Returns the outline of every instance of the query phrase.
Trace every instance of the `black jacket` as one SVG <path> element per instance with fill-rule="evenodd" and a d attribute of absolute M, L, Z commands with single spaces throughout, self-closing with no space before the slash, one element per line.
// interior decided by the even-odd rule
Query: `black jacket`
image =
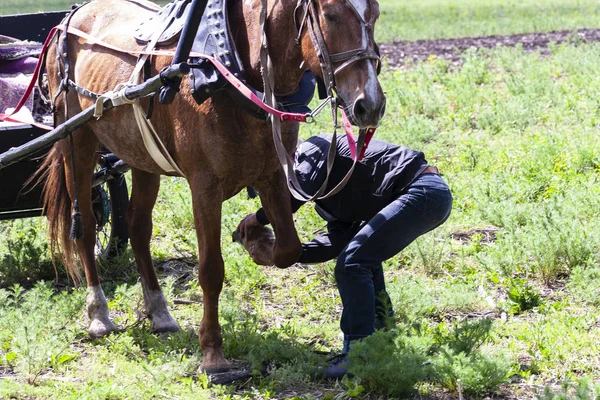
<path fill-rule="evenodd" d="M 315 208 L 319 215 L 327 221 L 356 222 L 369 220 L 383 208 L 392 202 L 404 188 L 408 186 L 427 164 L 423 153 L 382 141 L 372 139 L 362 159 L 357 165 L 348 183 L 341 191 L 329 198 L 315 201 Z M 299 145 L 295 155 L 294 169 L 303 190 L 309 194 L 314 194 L 325 180 L 327 152 L 332 137 L 331 133 L 312 137 Z M 337 185 L 343 178 L 352 165 L 352 159 L 346 136 L 338 134 L 336 158 L 327 186 L 327 192 Z M 269 223 L 266 214 L 262 208 L 256 212 L 257 220 L 264 225 Z M 292 197 L 292 211 L 297 211 L 304 202 Z"/>

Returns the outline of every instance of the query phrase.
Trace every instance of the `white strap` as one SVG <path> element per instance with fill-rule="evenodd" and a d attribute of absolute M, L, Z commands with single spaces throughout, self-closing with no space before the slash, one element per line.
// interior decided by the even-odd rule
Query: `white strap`
<path fill-rule="evenodd" d="M 146 118 L 144 111 L 138 101 L 133 106 L 134 115 L 142 136 L 143 141 L 147 151 L 160 168 L 167 172 L 177 172 L 180 176 L 185 176 L 170 155 L 157 133 L 153 125 L 150 120 Z"/>
<path fill-rule="evenodd" d="M 124 104 L 132 104 L 135 119 L 141 134 L 144 145 L 148 153 L 158 166 L 165 172 L 175 172 L 182 176 L 185 176 L 172 158 L 169 153 L 150 120 L 146 118 L 144 111 L 139 103 L 139 99 L 135 100 L 129 100 L 125 94 L 127 87 L 136 84 L 140 82 L 142 68 L 150 55 L 144 54 L 138 61 L 127 84 L 119 84 L 114 90 L 104 94 L 97 99 L 95 108 L 94 117 L 99 118 L 103 115 L 105 100 L 110 99 L 114 107 Z M 145 49 L 152 50 L 165 29 L 170 25 L 172 18 L 167 21 L 162 30 L 158 30 L 150 42 Z"/>

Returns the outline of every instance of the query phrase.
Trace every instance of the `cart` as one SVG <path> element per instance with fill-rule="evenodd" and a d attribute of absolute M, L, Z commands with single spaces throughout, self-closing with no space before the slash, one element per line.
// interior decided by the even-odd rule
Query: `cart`
<path fill-rule="evenodd" d="M 29 187 L 25 184 L 38 168 L 48 148 L 59 139 L 48 141 L 41 146 L 34 144 L 49 133 L 46 130 L 31 124 L 0 126 L 0 155 L 13 154 L 15 149 L 22 148 L 26 149 L 11 161 L 0 167 L 0 220 L 6 220 L 20 218 L 37 217 L 43 214 L 41 202 L 42 186 Z M 108 258 L 116 256 L 126 248 L 128 239 L 128 231 L 126 219 L 126 212 L 128 205 L 127 183 L 124 175 L 128 168 L 122 161 L 106 150 L 101 154 L 99 164 L 94 176 L 93 199 L 93 207 L 97 222 L 97 241 L 96 252 L 99 257 Z M 43 42 L 51 29 L 60 23 L 67 12 L 42 13 L 0 16 L 0 34 L 24 40 Z"/>

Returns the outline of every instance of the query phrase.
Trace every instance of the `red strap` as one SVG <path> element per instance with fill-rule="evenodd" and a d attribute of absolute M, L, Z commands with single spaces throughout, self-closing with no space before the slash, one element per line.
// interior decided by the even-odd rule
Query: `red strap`
<path fill-rule="evenodd" d="M 306 122 L 309 114 L 291 113 L 281 111 L 271 107 L 266 104 L 260 99 L 243 83 L 236 77 L 221 63 L 213 57 L 205 55 L 201 55 L 201 57 L 208 59 L 224 76 L 237 90 L 259 107 L 265 111 L 280 118 L 280 120 L 285 121 Z"/>
<path fill-rule="evenodd" d="M 230 72 L 223 64 L 213 57 L 199 53 L 191 52 L 190 57 L 204 58 L 210 61 L 237 90 L 259 107 L 265 111 L 280 118 L 283 121 L 306 122 L 309 115 L 305 114 L 284 112 L 271 107 L 267 105 L 260 99 L 241 81 Z M 31 93 L 41 70 L 42 61 L 52 39 L 57 30 L 66 30 L 64 25 L 53 27 L 43 45 L 40 56 L 30 83 L 25 93 L 12 113 L 8 114 L 0 114 L 0 121 L 16 122 L 26 123 L 37 126 L 44 129 L 51 130 L 54 128 L 41 124 L 20 121 L 10 117 L 20 110 Z M 170 51 L 144 51 L 126 50 L 105 42 L 71 26 L 67 26 L 67 32 L 85 39 L 88 43 L 97 44 L 101 46 L 118 52 L 132 55 L 137 57 L 144 54 L 162 56 L 172 56 L 175 54 Z M 352 158 L 355 159 L 356 155 L 356 142 L 353 135 L 353 127 L 342 107 L 342 113 L 345 131 L 347 136 Z M 358 160 L 362 160 L 365 151 L 377 128 L 369 128 L 366 133 L 365 142 Z"/>
<path fill-rule="evenodd" d="M 195 58 L 193 57 L 203 58 L 209 60 L 239 92 L 263 110 L 278 117 L 283 121 L 306 122 L 309 115 L 307 114 L 282 112 L 267 105 L 260 99 L 241 81 L 236 77 L 219 61 L 213 57 L 201 53 L 191 52 L 188 57 Z M 103 47 L 122 53 L 130 54 L 134 56 L 145 55 L 170 56 L 174 56 L 173 51 L 145 51 L 125 50 L 93 37 L 86 33 L 74 27 L 68 26 L 66 31 L 80 37 L 92 44 L 97 44 Z M 62 25 L 55 28 L 63 30 L 66 28 Z"/>
<path fill-rule="evenodd" d="M 347 116 L 343 107 L 340 107 L 342 115 L 344 127 L 346 134 L 352 159 L 355 160 L 357 148 L 356 141 L 353 135 L 353 129 L 352 125 Z M 361 161 L 363 158 L 366 150 L 374 134 L 375 134 L 376 128 L 368 128 L 365 133 L 365 139 L 363 147 L 357 161 Z"/>
<path fill-rule="evenodd" d="M 367 149 L 369 144 L 375 133 L 377 128 L 368 128 L 366 132 L 366 135 L 364 145 L 358 160 L 361 161 L 364 156 L 365 152 Z"/>

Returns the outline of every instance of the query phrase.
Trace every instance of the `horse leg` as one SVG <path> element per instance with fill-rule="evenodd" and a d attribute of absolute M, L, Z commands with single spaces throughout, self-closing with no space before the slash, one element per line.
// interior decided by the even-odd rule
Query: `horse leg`
<path fill-rule="evenodd" d="M 150 242 L 152 231 L 152 211 L 157 197 L 160 184 L 160 176 L 132 168 L 132 192 L 128 210 L 128 221 L 130 241 L 141 278 L 145 307 L 151 321 L 151 331 L 159 333 L 168 332 L 175 332 L 179 330 L 178 324 L 171 316 L 168 310 L 166 300 L 160 288 L 150 253 Z"/>
<path fill-rule="evenodd" d="M 73 199 L 76 193 L 83 226 L 83 237 L 75 240 L 79 256 L 84 267 L 88 291 L 86 303 L 90 323 L 88 330 L 90 337 L 95 338 L 106 336 L 116 329 L 114 324 L 109 317 L 107 301 L 101 286 L 96 264 L 95 246 L 96 242 L 96 221 L 92 207 L 92 181 L 94 168 L 97 160 L 95 153 L 98 146 L 98 142 L 90 131 L 82 128 L 73 137 L 73 150 L 68 140 L 62 141 L 62 150 L 65 169 L 65 178 L 70 198 Z M 72 157 L 74 157 L 75 170 L 73 167 Z"/>
<path fill-rule="evenodd" d="M 275 242 L 273 252 L 273 262 L 277 267 L 286 268 L 298 261 L 301 250 L 301 244 L 296 231 L 292 217 L 291 200 L 289 191 L 286 184 L 286 180 L 282 170 L 280 168 L 276 173 L 262 180 L 256 184 L 256 188 L 258 189 L 262 205 L 270 222 L 272 223 L 275 235 Z"/>
<path fill-rule="evenodd" d="M 229 365 L 225 359 L 222 349 L 222 337 L 221 328 L 218 321 L 219 296 L 222 289 L 224 277 L 224 264 L 220 248 L 222 192 L 218 186 L 195 180 L 190 182 L 192 194 L 195 228 L 197 233 L 199 257 L 198 279 L 203 293 L 203 316 L 199 330 L 200 343 L 203 353 L 203 359 L 199 370 L 209 373 L 215 373 L 229 370 Z"/>

